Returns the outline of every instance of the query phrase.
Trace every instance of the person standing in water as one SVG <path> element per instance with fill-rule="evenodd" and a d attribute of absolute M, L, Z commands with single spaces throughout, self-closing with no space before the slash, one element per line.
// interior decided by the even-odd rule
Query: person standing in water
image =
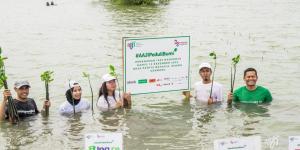
<path fill-rule="evenodd" d="M 248 103 L 257 103 L 255 104 L 263 103 L 267 103 L 272 101 L 272 96 L 269 90 L 268 89 L 258 85 L 256 85 L 258 78 L 256 69 L 252 68 L 247 68 L 244 72 L 244 80 L 246 85 L 239 88 L 234 91 L 234 93 L 228 93 L 228 98 L 227 103 L 230 104 L 233 102 Z"/>
<path fill-rule="evenodd" d="M 34 100 L 34 99 L 28 97 L 29 93 L 30 85 L 28 81 L 16 81 L 14 85 L 14 89 L 17 95 L 17 97 L 13 99 L 13 101 L 16 107 L 17 111 L 18 114 L 21 119 L 28 117 L 33 116 L 39 113 L 40 113 Z M 10 91 L 11 90 L 4 90 L 3 95 L 3 100 L 0 104 L 0 121 L 7 119 L 9 119 L 8 116 L 8 110 L 7 105 L 8 97 L 12 95 Z M 44 112 L 44 108 L 47 106 L 49 107 L 51 106 L 50 101 L 46 100 L 45 99 L 43 106 L 42 112 Z"/>
<path fill-rule="evenodd" d="M 76 113 L 88 111 L 90 107 L 90 103 L 82 97 L 82 91 L 81 87 L 78 82 L 74 81 L 69 81 L 66 86 L 68 87 L 66 92 L 65 94 L 67 102 L 66 100 L 59 108 L 59 113 L 63 115 L 69 115 L 74 113 L 73 106 L 74 105 L 75 105 L 75 111 Z M 74 103 L 73 102 L 74 99 Z"/>
<path fill-rule="evenodd" d="M 116 90 L 116 79 L 115 77 L 110 75 L 111 74 L 106 74 L 102 76 L 102 78 L 103 82 L 100 89 L 99 90 L 99 98 L 97 102 L 97 108 L 101 111 L 103 112 L 119 108 L 130 108 L 131 106 L 131 97 L 130 93 L 124 93 L 122 94 L 117 91 Z"/>
<path fill-rule="evenodd" d="M 223 98 L 222 85 L 217 82 L 213 81 L 212 94 L 210 98 L 211 85 L 212 83 L 211 77 L 212 73 L 211 65 L 208 63 L 204 62 L 199 65 L 199 74 L 201 78 L 201 81 L 196 82 L 194 85 L 194 91 L 196 103 L 197 102 L 201 104 L 211 104 L 219 102 L 221 102 Z M 189 92 L 184 91 L 186 92 L 182 93 L 188 98 L 191 97 Z"/>

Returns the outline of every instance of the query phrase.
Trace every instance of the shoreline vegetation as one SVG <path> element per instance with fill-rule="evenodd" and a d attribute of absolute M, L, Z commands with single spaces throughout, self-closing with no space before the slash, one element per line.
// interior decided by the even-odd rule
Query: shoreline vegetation
<path fill-rule="evenodd" d="M 110 0 L 113 2 L 118 4 L 129 5 L 153 5 L 162 4 L 166 4 L 171 0 Z"/>

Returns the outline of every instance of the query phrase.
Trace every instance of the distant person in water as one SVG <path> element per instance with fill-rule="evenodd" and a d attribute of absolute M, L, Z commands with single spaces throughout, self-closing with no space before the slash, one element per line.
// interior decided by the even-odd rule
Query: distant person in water
<path fill-rule="evenodd" d="M 21 119 L 24 118 L 28 117 L 33 116 L 39 113 L 41 111 L 39 111 L 35 102 L 34 99 L 30 98 L 28 98 L 29 92 L 30 87 L 31 87 L 28 81 L 16 81 L 14 85 L 14 89 L 17 95 L 17 97 L 13 99 L 13 101 L 16 107 L 17 111 L 18 114 Z M 0 102 L 0 121 L 5 119 L 9 119 L 8 116 L 8 110 L 7 105 L 8 97 L 12 95 L 10 91 L 11 90 L 4 90 L 3 95 L 3 100 L 4 101 Z M 49 107 L 51 106 L 50 101 L 46 100 L 44 102 L 42 111 L 44 111 L 44 109 L 47 105 Z"/>
<path fill-rule="evenodd" d="M 74 104 L 75 108 L 75 112 L 77 113 L 80 112 L 84 112 L 89 110 L 90 106 L 89 102 L 86 100 L 82 98 L 82 90 L 78 82 L 74 81 L 69 81 L 66 86 L 67 86 L 67 89 L 65 93 L 66 99 L 66 100 L 59 108 L 59 113 L 63 115 L 67 115 L 72 114 L 74 113 L 73 106 Z M 74 99 L 74 103 L 73 101 Z"/>
<path fill-rule="evenodd" d="M 223 100 L 223 96 L 222 85 L 216 81 L 212 82 L 211 78 L 212 72 L 211 66 L 209 63 L 205 62 L 199 65 L 199 68 L 198 72 L 200 77 L 201 77 L 201 81 L 196 82 L 194 86 L 194 88 L 195 100 L 200 104 L 211 104 L 215 103 L 220 102 Z M 183 94 L 188 98 L 190 97 L 190 93 L 186 91 Z M 211 97 L 210 98 L 211 85 L 213 84 Z"/>
<path fill-rule="evenodd" d="M 110 75 L 111 74 L 105 74 L 104 76 L 103 74 L 102 80 L 103 82 L 100 89 L 99 90 L 99 98 L 97 104 L 97 108 L 101 111 L 107 111 L 119 108 L 130 108 L 131 106 L 131 97 L 130 93 L 123 93 L 123 94 L 116 91 L 116 79 L 115 77 Z"/>
<path fill-rule="evenodd" d="M 51 5 L 55 6 L 58 5 L 53 3 L 55 2 L 51 1 L 50 3 L 48 2 L 46 2 L 46 6 L 50 6 Z"/>
<path fill-rule="evenodd" d="M 256 85 L 257 79 L 258 81 L 257 71 L 253 68 L 247 68 L 244 72 L 244 78 L 243 76 L 246 85 L 239 88 L 234 91 L 234 93 L 228 93 L 228 99 L 227 101 L 230 105 L 232 102 L 249 103 L 257 103 L 255 104 L 271 102 L 272 101 L 272 97 L 270 92 L 268 89 L 258 85 Z"/>

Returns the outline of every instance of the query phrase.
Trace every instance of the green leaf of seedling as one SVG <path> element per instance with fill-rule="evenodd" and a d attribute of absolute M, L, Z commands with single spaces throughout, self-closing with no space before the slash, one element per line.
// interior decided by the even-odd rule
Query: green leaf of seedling
<path fill-rule="evenodd" d="M 235 66 L 240 60 L 240 55 L 235 56 L 237 57 L 232 58 L 232 62 Z"/>
<path fill-rule="evenodd" d="M 9 59 L 6 57 L 2 57 L 0 53 L 0 67 L 3 67 L 4 65 L 4 60 Z"/>
<path fill-rule="evenodd" d="M 115 71 L 115 67 L 114 66 L 110 64 L 109 67 L 109 73 L 112 77 L 113 76 L 117 77 L 117 75 Z"/>
<path fill-rule="evenodd" d="M 83 73 L 83 77 L 88 78 L 91 76 L 87 73 L 85 72 L 81 72 Z"/>
<path fill-rule="evenodd" d="M 117 74 L 114 72 L 109 72 L 110 75 L 116 77 L 117 77 Z"/>
<path fill-rule="evenodd" d="M 214 59 L 216 59 L 216 53 L 214 52 L 212 52 L 208 55 Z"/>
<path fill-rule="evenodd" d="M 176 48 L 174 48 L 174 52 L 177 52 L 178 49 Z"/>
<path fill-rule="evenodd" d="M 43 72 L 40 76 L 42 81 L 44 81 L 48 83 L 49 83 L 54 80 L 52 77 L 52 76 L 54 72 L 52 71 L 47 71 Z"/>
<path fill-rule="evenodd" d="M 115 67 L 114 66 L 110 64 L 109 67 L 110 72 L 115 72 Z"/>
<path fill-rule="evenodd" d="M 5 75 L 1 74 L 0 79 L 0 88 L 1 90 L 4 86 L 4 81 L 8 79 L 7 78 Z"/>
<path fill-rule="evenodd" d="M 5 70 L 4 61 L 5 60 L 8 58 L 6 57 L 1 56 L 2 52 L 2 48 L 0 46 L 0 83 L 1 81 L 0 85 L 1 89 L 4 85 L 4 81 L 8 79 L 7 78 L 5 74 Z"/>

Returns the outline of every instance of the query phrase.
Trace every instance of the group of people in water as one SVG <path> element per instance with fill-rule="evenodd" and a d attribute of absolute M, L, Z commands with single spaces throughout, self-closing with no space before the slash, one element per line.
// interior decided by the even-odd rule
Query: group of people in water
<path fill-rule="evenodd" d="M 232 104 L 232 102 L 249 103 L 253 103 L 257 104 L 264 103 L 268 103 L 272 101 L 272 96 L 269 90 L 266 88 L 262 86 L 256 85 L 256 83 L 258 79 L 258 77 L 256 69 L 252 68 L 248 68 L 244 71 L 244 75 L 243 78 L 245 82 L 245 86 L 240 87 L 233 92 L 234 93 L 230 92 L 227 94 L 227 102 L 228 104 Z M 223 94 L 222 85 L 219 83 L 211 80 L 212 71 L 211 66 L 209 63 L 202 63 L 199 67 L 199 74 L 202 80 L 203 81 L 196 82 L 194 86 L 194 88 L 195 100 L 200 103 L 204 103 L 211 104 L 221 102 L 223 99 Z M 188 99 L 192 96 L 190 92 L 186 91 L 182 93 L 186 96 L 186 99 Z"/>
<path fill-rule="evenodd" d="M 258 104 L 272 102 L 272 97 L 270 91 L 266 88 L 256 85 L 258 78 L 257 71 L 253 68 L 247 68 L 244 72 L 244 77 L 245 85 L 235 90 L 232 94 L 230 91 L 227 95 L 227 103 L 230 104 L 239 102 L 242 103 L 253 103 Z M 199 74 L 201 78 L 201 81 L 195 83 L 194 90 L 194 96 L 188 91 L 182 92 L 187 99 L 194 97 L 197 102 L 208 105 L 221 102 L 223 101 L 223 92 L 222 85 L 219 83 L 211 80 L 212 68 L 209 63 L 202 63 L 199 67 Z M 109 74 L 102 75 L 102 84 L 99 90 L 98 100 L 96 105 L 99 110 L 103 112 L 121 108 L 131 108 L 131 97 L 130 93 L 121 93 L 116 90 L 117 87 L 116 82 L 116 77 Z M 67 84 L 67 88 L 65 94 L 66 100 L 59 108 L 59 113 L 63 115 L 68 115 L 74 113 L 74 107 L 75 109 L 75 113 L 84 112 L 90 109 L 91 104 L 81 96 L 82 94 L 82 90 L 80 84 L 75 81 L 69 81 Z M 20 118 L 24 118 L 38 114 L 41 111 L 39 111 L 35 102 L 32 98 L 28 98 L 30 86 L 29 81 L 17 81 L 14 85 L 14 89 L 17 95 L 13 100 Z M 10 90 L 3 90 L 3 101 L 0 102 L 0 121 L 8 119 L 8 109 L 7 105 L 8 97 L 12 95 Z M 52 106 L 49 100 L 44 100 L 42 112 L 47 107 Z"/>
<path fill-rule="evenodd" d="M 99 90 L 99 97 L 97 103 L 97 108 L 101 111 L 107 111 L 119 108 L 131 108 L 131 97 L 130 93 L 119 93 L 116 89 L 116 77 L 109 74 L 105 74 L 102 78 L 103 82 Z M 65 94 L 66 100 L 59 108 L 59 113 L 63 115 L 68 115 L 72 114 L 75 109 L 75 113 L 84 112 L 90 109 L 91 104 L 86 100 L 82 96 L 82 91 L 81 87 L 79 83 L 75 81 L 69 81 L 67 84 L 67 88 Z M 18 114 L 20 118 L 24 118 L 35 115 L 41 112 L 38 109 L 34 99 L 28 97 L 29 93 L 30 85 L 28 81 L 17 81 L 14 85 L 14 89 L 16 93 L 16 98 L 12 99 L 16 107 Z M 10 90 L 3 90 L 3 100 L 0 104 L 0 121 L 8 119 L 8 97 L 12 95 Z M 49 100 L 44 100 L 42 111 L 44 111 L 46 107 L 52 106 Z"/>

